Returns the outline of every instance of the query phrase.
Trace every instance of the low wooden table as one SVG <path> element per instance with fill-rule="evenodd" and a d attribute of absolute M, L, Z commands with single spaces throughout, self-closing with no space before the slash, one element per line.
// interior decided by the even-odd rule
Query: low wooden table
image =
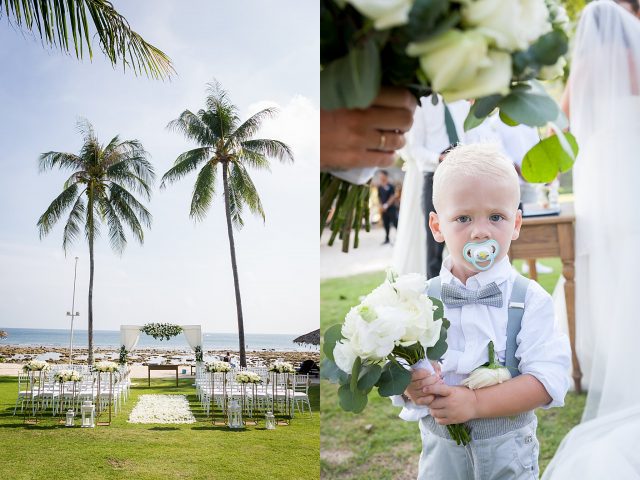
<path fill-rule="evenodd" d="M 178 370 L 179 366 L 177 365 L 158 365 L 148 364 L 148 386 L 150 386 L 150 372 L 153 370 L 175 370 L 176 376 L 176 387 L 178 387 Z"/>
<path fill-rule="evenodd" d="M 535 258 L 560 257 L 562 262 L 562 273 L 565 279 L 565 291 L 568 325 L 572 356 L 573 378 L 576 392 L 580 393 L 582 373 L 580 367 L 575 348 L 575 290 L 574 275 L 575 271 L 574 230 L 575 217 L 573 203 L 562 203 L 560 215 L 524 218 L 519 238 L 511 244 L 509 255 L 510 259 L 520 258 L 529 261 L 531 276 L 535 279 Z"/>

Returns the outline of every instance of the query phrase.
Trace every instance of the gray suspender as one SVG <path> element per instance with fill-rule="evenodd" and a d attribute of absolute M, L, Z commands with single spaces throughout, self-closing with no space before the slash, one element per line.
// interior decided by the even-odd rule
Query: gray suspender
<path fill-rule="evenodd" d="M 529 282 L 530 280 L 518 274 L 514 283 L 508 308 L 507 339 L 505 357 L 505 365 L 509 370 L 513 378 L 521 373 L 518 368 L 519 363 L 515 356 L 517 345 L 516 339 L 521 327 L 521 323 L 524 311 L 526 294 Z M 441 298 L 441 280 L 439 276 L 429 280 L 427 291 L 427 295 L 439 299 Z"/>

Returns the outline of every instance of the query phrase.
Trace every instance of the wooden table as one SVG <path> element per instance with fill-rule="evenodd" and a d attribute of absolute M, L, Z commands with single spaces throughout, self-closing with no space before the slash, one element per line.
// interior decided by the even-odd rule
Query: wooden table
<path fill-rule="evenodd" d="M 160 365 L 148 364 L 148 386 L 150 386 L 150 374 L 151 370 L 175 370 L 176 376 L 176 387 L 178 387 L 178 370 L 179 366 L 177 365 Z"/>
<path fill-rule="evenodd" d="M 580 393 L 582 373 L 580 367 L 575 348 L 575 290 L 574 275 L 575 269 L 574 230 L 575 216 L 572 203 L 562 203 L 560 215 L 533 217 L 524 218 L 519 238 L 511 244 L 509 255 L 510 259 L 520 258 L 528 261 L 532 278 L 536 279 L 535 258 L 554 257 L 560 257 L 562 262 L 562 273 L 565 279 L 565 292 L 569 334 L 572 353 L 573 378 L 576 392 Z"/>

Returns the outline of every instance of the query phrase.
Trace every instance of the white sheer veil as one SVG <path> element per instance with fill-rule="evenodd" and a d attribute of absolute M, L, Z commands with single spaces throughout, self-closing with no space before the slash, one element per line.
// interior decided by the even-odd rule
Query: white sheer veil
<path fill-rule="evenodd" d="M 576 219 L 576 268 L 575 272 L 577 352 L 588 387 L 587 403 L 581 424 L 566 437 L 544 475 L 543 479 L 586 478 L 601 478 L 605 465 L 608 478 L 640 478 L 640 454 L 630 446 L 640 443 L 640 388 L 636 366 L 640 349 L 640 305 L 634 288 L 640 268 L 640 118 L 640 20 L 610 0 L 597 0 L 587 5 L 581 15 L 574 45 L 570 83 L 570 125 L 581 149 L 573 170 Z"/>

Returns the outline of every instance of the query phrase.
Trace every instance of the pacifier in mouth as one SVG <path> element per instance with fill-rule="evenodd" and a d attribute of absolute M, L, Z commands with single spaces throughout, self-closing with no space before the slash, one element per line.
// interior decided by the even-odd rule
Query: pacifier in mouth
<path fill-rule="evenodd" d="M 477 270 L 484 271 L 490 268 L 493 264 L 499 252 L 499 246 L 498 242 L 492 239 L 490 239 L 480 243 L 469 242 L 464 245 L 463 250 L 463 258 L 472 264 Z M 486 264 L 483 266 L 479 265 L 479 263 Z"/>

